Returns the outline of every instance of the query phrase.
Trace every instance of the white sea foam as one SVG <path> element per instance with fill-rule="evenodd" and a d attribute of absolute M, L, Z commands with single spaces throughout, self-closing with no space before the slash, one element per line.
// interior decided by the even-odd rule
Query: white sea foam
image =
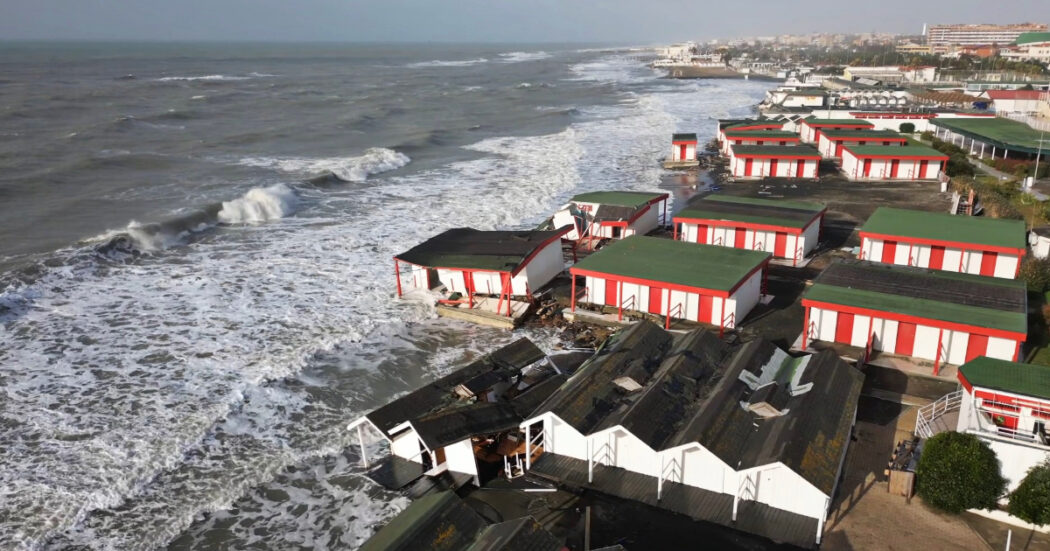
<path fill-rule="evenodd" d="M 249 157 L 240 159 L 237 163 L 246 166 L 271 168 L 308 177 L 322 175 L 329 172 L 344 180 L 355 182 L 363 182 L 370 176 L 398 169 L 408 164 L 411 160 L 407 155 L 387 148 L 370 148 L 363 155 L 350 157 L 306 158 Z"/>
<path fill-rule="evenodd" d="M 212 75 L 184 76 L 174 76 L 162 77 L 155 79 L 160 82 L 191 81 L 234 81 L 247 80 L 253 77 L 248 76 L 236 76 L 228 75 L 214 74 Z"/>
<path fill-rule="evenodd" d="M 264 188 L 253 188 L 240 198 L 223 202 L 222 207 L 217 216 L 220 223 L 229 224 L 257 223 L 285 217 L 293 213 L 297 207 L 298 199 L 294 191 L 288 186 L 284 184 L 277 184 Z"/>
<path fill-rule="evenodd" d="M 500 54 L 500 61 L 504 63 L 515 63 L 540 60 L 550 58 L 552 54 L 542 51 L 535 52 L 510 52 Z"/>
<path fill-rule="evenodd" d="M 485 58 L 475 58 L 477 59 L 461 60 L 434 60 L 422 62 L 409 63 L 406 67 L 413 68 L 442 67 L 460 67 L 476 65 L 488 62 L 489 60 Z"/>

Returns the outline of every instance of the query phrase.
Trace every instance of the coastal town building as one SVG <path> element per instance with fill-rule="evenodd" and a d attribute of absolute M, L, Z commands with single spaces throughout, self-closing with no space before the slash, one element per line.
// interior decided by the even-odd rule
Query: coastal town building
<path fill-rule="evenodd" d="M 827 93 L 821 89 L 807 88 L 808 89 L 786 90 L 775 90 L 767 93 L 767 101 L 770 105 L 774 105 L 784 107 L 822 107 L 826 105 L 827 101 Z"/>
<path fill-rule="evenodd" d="M 1035 115 L 1039 110 L 1042 96 L 1046 93 L 1038 90 L 989 90 L 983 93 L 991 100 L 996 114 L 1001 116 L 1020 115 Z"/>
<path fill-rule="evenodd" d="M 675 239 L 688 242 L 731 247 L 769 252 L 776 258 L 791 260 L 793 265 L 802 261 L 817 245 L 826 208 L 825 204 L 775 199 L 751 198 L 722 195 L 710 195 L 692 203 L 674 216 Z"/>
<path fill-rule="evenodd" d="M 582 193 L 575 196 L 552 217 L 553 227 L 571 227 L 565 238 L 574 241 L 594 241 L 608 239 L 620 239 L 635 235 L 646 235 L 665 223 L 669 194 L 657 192 L 604 191 Z"/>
<path fill-rule="evenodd" d="M 770 177 L 795 178 L 817 178 L 819 169 L 820 153 L 810 146 L 750 145 L 731 145 L 730 150 L 730 172 L 735 180 L 754 180 Z"/>
<path fill-rule="evenodd" d="M 848 114 L 854 118 L 863 120 L 872 124 L 874 130 L 883 130 L 900 131 L 900 125 L 904 123 L 910 123 L 914 125 L 916 133 L 921 133 L 930 129 L 929 120 L 938 117 L 936 113 L 899 112 L 893 111 L 877 111 L 873 112 L 863 111 L 852 111 Z"/>
<path fill-rule="evenodd" d="M 842 170 L 847 179 L 857 181 L 913 180 L 932 180 L 937 178 L 949 159 L 947 155 L 928 147 L 919 145 L 910 145 L 906 147 L 878 145 L 849 145 L 842 148 Z"/>
<path fill-rule="evenodd" d="M 1031 32 L 1020 35 L 1012 46 L 1001 51 L 1000 55 L 1006 59 L 1018 61 L 1033 61 L 1043 63 L 1050 63 L 1050 32 Z"/>
<path fill-rule="evenodd" d="M 817 144 L 822 130 L 856 130 L 873 129 L 875 125 L 866 121 L 854 119 L 816 118 L 807 118 L 800 121 L 799 131 L 802 142 L 812 144 Z"/>
<path fill-rule="evenodd" d="M 819 544 L 850 440 L 864 375 L 829 351 L 794 358 L 763 338 L 732 348 L 708 330 L 697 330 L 675 337 L 644 320 L 618 333 L 524 421 L 522 427 L 542 442 L 543 453 L 528 465 L 529 477 L 628 500 L 806 549 Z"/>
<path fill-rule="evenodd" d="M 769 145 L 776 146 L 797 145 L 801 142 L 798 133 L 782 130 L 744 130 L 736 128 L 729 128 L 724 131 L 725 140 L 722 145 L 722 155 L 732 155 L 732 147 L 743 145 L 756 146 Z"/>
<path fill-rule="evenodd" d="M 667 324 L 673 319 L 689 320 L 732 329 L 759 303 L 766 270 L 771 254 L 766 252 L 697 244 L 654 237 L 634 236 L 608 245 L 574 265 L 569 271 L 573 275 L 571 311 L 575 312 L 579 303 L 615 309 L 621 320 L 625 312 L 640 312 L 664 317 Z M 583 288 L 577 294 L 577 278 L 583 278 Z M 744 231 L 731 235 L 734 239 Z"/>
<path fill-rule="evenodd" d="M 939 138 L 959 146 L 976 156 L 982 158 L 1008 158 L 1033 159 L 1041 152 L 1045 151 L 1046 145 L 1041 141 L 1044 137 L 1041 132 L 1026 123 L 1002 117 L 986 116 L 982 117 L 938 117 L 931 120 L 935 134 Z"/>
<path fill-rule="evenodd" d="M 483 231 L 470 228 L 457 228 L 446 231 L 394 257 L 398 297 L 404 296 L 406 286 L 409 290 L 428 291 L 438 286 L 444 297 L 437 302 L 443 305 L 472 309 L 477 308 L 508 317 L 519 317 L 527 310 L 527 302 L 512 301 L 512 297 L 530 297 L 565 269 L 560 241 L 573 229 L 571 225 L 552 231 Z"/>
<path fill-rule="evenodd" d="M 696 133 L 676 133 L 672 135 L 672 143 L 671 154 L 665 163 L 665 168 L 682 168 L 696 166 L 699 164 L 697 157 L 697 144 L 698 142 Z"/>
<path fill-rule="evenodd" d="M 811 341 L 838 343 L 904 356 L 933 361 L 935 375 L 944 363 L 959 365 L 982 355 L 1000 359 L 1016 360 L 1027 335 L 1027 290 L 1021 281 L 854 260 L 845 260 L 833 264 L 817 277 L 801 299 L 805 315 L 802 349 L 806 349 Z"/>
<path fill-rule="evenodd" d="M 1027 23 L 1002 25 L 990 24 L 945 24 L 931 25 L 927 27 L 926 38 L 927 44 L 933 47 L 944 46 L 989 45 L 994 44 L 1004 45 L 1013 43 L 1022 35 L 1026 33 L 1034 33 L 1045 32 L 1049 29 L 1046 24 Z"/>
<path fill-rule="evenodd" d="M 843 149 L 847 146 L 879 145 L 888 146 L 905 146 L 909 143 L 907 138 L 892 130 L 856 129 L 843 130 L 831 129 L 822 129 L 819 134 L 817 148 L 822 156 L 826 158 L 842 158 Z"/>
<path fill-rule="evenodd" d="M 1025 253 L 1025 221 L 954 215 L 885 207 L 879 207 L 859 230 L 861 242 L 859 258 L 877 262 L 1012 279 L 1018 276 L 1022 257 Z"/>

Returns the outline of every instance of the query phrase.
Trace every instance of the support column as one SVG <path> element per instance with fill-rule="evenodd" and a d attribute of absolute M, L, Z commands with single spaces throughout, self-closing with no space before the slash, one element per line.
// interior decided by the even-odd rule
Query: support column
<path fill-rule="evenodd" d="M 399 299 L 402 295 L 402 289 L 400 277 L 399 264 L 398 260 L 395 257 L 395 270 L 397 286 L 397 291 Z"/>
<path fill-rule="evenodd" d="M 986 144 L 983 141 L 982 144 L 980 152 L 980 159 L 982 159 L 983 161 L 985 149 Z"/>
<path fill-rule="evenodd" d="M 809 321 L 809 317 L 810 307 L 804 307 L 804 322 L 802 338 L 802 344 L 801 348 L 804 352 L 807 348 L 808 344 Z"/>
<path fill-rule="evenodd" d="M 940 363 L 941 353 L 941 347 L 943 335 L 943 329 L 939 329 L 939 333 L 937 343 L 937 349 L 933 375 L 936 376 L 939 374 Z"/>
<path fill-rule="evenodd" d="M 665 313 L 665 330 L 669 329 L 670 321 L 671 317 L 670 316 L 671 313 L 670 308 L 671 290 L 666 288 Z"/>
<path fill-rule="evenodd" d="M 662 497 L 663 474 L 664 468 L 664 458 L 662 454 L 660 454 L 659 469 L 657 476 L 658 483 L 657 486 L 657 499 L 659 502 Z"/>
<path fill-rule="evenodd" d="M 575 313 L 576 307 L 576 276 L 570 273 L 571 283 L 571 311 Z"/>
<path fill-rule="evenodd" d="M 619 279 L 618 284 L 617 292 L 618 314 L 618 321 L 622 321 L 623 315 L 623 300 L 622 293 L 623 281 Z"/>
<path fill-rule="evenodd" d="M 588 458 L 588 483 L 593 483 L 593 446 L 592 441 L 588 436 L 587 441 L 586 449 Z"/>
<path fill-rule="evenodd" d="M 531 425 L 526 425 L 525 430 L 525 469 L 527 472 L 531 467 Z"/>
<path fill-rule="evenodd" d="M 367 454 L 363 437 L 362 425 L 359 424 L 356 428 L 360 446 L 361 456 L 364 467 L 368 468 L 369 464 Z"/>

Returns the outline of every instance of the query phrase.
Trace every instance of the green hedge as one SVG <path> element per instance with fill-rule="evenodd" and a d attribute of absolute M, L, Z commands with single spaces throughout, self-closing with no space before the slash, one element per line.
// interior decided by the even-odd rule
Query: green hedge
<path fill-rule="evenodd" d="M 1026 476 L 1017 488 L 1011 493 L 1008 509 L 1011 514 L 1027 522 L 1038 525 L 1050 524 L 1050 460 L 1045 462 L 1030 469 Z"/>
<path fill-rule="evenodd" d="M 955 432 L 943 432 L 926 440 L 916 471 L 917 494 L 927 503 L 934 507 L 950 513 L 960 513 L 968 509 L 995 509 L 999 498 L 1005 493 L 1006 481 L 1001 474 L 997 457 L 991 449 L 974 435 Z"/>

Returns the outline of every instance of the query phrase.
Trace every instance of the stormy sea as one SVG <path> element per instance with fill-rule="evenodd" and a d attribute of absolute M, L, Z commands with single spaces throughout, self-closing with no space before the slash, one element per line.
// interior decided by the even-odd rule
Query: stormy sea
<path fill-rule="evenodd" d="M 448 228 L 511 229 L 534 227 L 577 192 L 606 189 L 652 190 L 669 184 L 660 164 L 675 130 L 713 136 L 717 118 L 745 116 L 768 85 L 738 80 L 675 81 L 645 66 L 653 52 L 637 48 L 561 46 L 142 44 L 0 43 L 0 549 L 70 549 L 83 550 L 355 548 L 408 503 L 364 478 L 349 420 L 520 335 L 436 318 L 431 306 L 396 299 L 392 256 Z M 536 329 L 524 332 L 547 350 L 559 343 L 556 332 Z M 678 207 L 687 192 L 672 189 Z"/>

